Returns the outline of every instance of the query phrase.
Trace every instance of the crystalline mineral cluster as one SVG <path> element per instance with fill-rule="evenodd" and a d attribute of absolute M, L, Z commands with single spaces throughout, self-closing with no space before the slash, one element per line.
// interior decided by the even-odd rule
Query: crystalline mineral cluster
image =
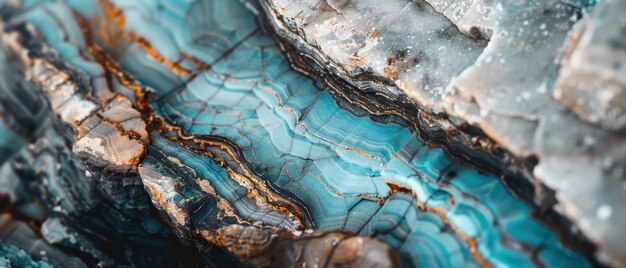
<path fill-rule="evenodd" d="M 510 267 L 626 267 L 626 15 L 625 0 L 51 0 L 0 0 L 0 267 Z"/>

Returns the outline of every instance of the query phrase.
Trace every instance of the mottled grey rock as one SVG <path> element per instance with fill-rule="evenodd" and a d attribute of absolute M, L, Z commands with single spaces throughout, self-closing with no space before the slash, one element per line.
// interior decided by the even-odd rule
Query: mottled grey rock
<path fill-rule="evenodd" d="M 300 36 L 300 41 L 305 42 L 311 49 L 324 56 L 331 66 L 335 66 L 338 74 L 346 78 L 364 75 L 371 75 L 392 81 L 395 85 L 424 105 L 437 109 L 436 103 L 441 102 L 442 93 L 451 79 L 474 62 L 486 45 L 485 40 L 475 40 L 464 35 L 445 17 L 424 1 L 395 0 L 391 1 L 372 0 L 364 1 L 346 1 L 341 2 L 276 0 L 277 1 L 265 1 L 267 9 L 274 15 L 283 15 L 280 19 L 272 16 L 275 26 L 281 31 L 291 32 Z"/>
<path fill-rule="evenodd" d="M 626 7 L 626 1 L 603 1 L 590 15 L 579 22 L 570 34 L 563 48 L 563 56 L 560 64 L 559 77 L 553 95 L 575 112 L 584 120 L 610 130 L 623 130 L 626 126 L 626 64 L 626 18 L 622 15 Z"/>

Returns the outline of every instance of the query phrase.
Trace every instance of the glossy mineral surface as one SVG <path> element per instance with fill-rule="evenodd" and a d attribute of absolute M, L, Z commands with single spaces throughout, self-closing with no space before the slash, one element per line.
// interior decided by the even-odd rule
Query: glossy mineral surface
<path fill-rule="evenodd" d="M 0 87 L 0 186 L 1 198 L 0 264 L 42 266 L 230 266 L 479 267 L 588 267 L 608 261 L 619 264 L 620 247 L 583 235 L 575 221 L 556 201 L 560 194 L 570 198 L 569 191 L 554 192 L 540 182 L 529 181 L 532 171 L 525 162 L 474 128 L 457 126 L 443 116 L 431 114 L 438 101 L 417 100 L 425 109 L 410 100 L 401 90 L 377 86 L 382 80 L 366 76 L 358 81 L 337 69 L 345 56 L 358 67 L 382 56 L 366 42 L 352 58 L 350 33 L 329 37 L 321 32 L 338 30 L 339 17 L 331 14 L 353 6 L 342 19 L 357 15 L 359 8 L 373 11 L 374 1 L 326 1 L 324 9 L 331 25 L 315 24 L 308 29 L 296 19 L 290 27 L 317 31 L 313 41 L 304 36 L 291 36 L 276 24 L 279 14 L 292 14 L 292 7 L 322 9 L 312 1 L 224 1 L 220 0 L 162 1 L 33 0 L 29 1 L 1 1 L 2 35 Z M 391 1 L 388 6 L 349 23 L 367 25 L 364 21 L 381 20 L 390 32 L 380 31 L 361 37 L 383 43 L 404 42 L 405 38 L 436 39 L 420 48 L 423 69 L 389 73 L 415 87 L 442 87 L 486 54 L 492 44 L 470 29 L 456 26 L 459 21 L 440 14 L 436 3 Z M 427 12 L 407 28 L 398 26 L 400 16 L 413 16 Z M 621 215 L 621 208 L 607 205 L 598 217 Z M 573 58 L 564 73 L 583 71 Z M 582 90 L 563 86 L 564 100 Z M 313 53 L 309 41 L 327 49 Z M 580 52 L 597 43 L 590 42 L 573 49 Z M 405 55 L 390 62 L 401 65 Z M 580 114 L 594 113 L 581 107 Z M 410 82 L 419 77 L 424 84 Z M 592 221 L 590 228 L 603 226 Z"/>

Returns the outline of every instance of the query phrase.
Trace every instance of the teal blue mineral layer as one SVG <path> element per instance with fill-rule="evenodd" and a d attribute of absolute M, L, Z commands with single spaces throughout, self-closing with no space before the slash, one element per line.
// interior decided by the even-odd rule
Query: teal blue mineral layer
<path fill-rule="evenodd" d="M 54 266 L 44 261 L 39 261 L 33 260 L 31 256 L 23 250 L 15 246 L 10 244 L 0 243 L 0 267 L 18 267 L 41 268 L 50 268 Z"/>

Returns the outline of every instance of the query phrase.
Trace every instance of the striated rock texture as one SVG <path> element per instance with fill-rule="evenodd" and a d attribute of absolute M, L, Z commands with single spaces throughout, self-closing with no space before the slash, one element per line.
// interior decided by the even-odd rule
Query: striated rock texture
<path fill-rule="evenodd" d="M 568 36 L 568 32 L 593 3 L 548 1 L 408 1 L 166 0 L 36 0 L 28 1 L 0 1 L 2 25 L 0 63 L 0 188 L 1 198 L 0 239 L 0 264 L 41 267 L 57 266 L 218 267 L 258 266 L 441 267 L 509 267 L 544 266 L 585 267 L 623 263 L 623 211 L 619 169 L 623 166 L 622 134 L 619 130 L 619 101 L 608 102 L 598 111 L 590 104 L 567 101 L 593 89 L 565 77 L 587 72 L 584 54 L 619 36 L 582 42 L 604 28 L 586 25 L 614 9 L 612 1 L 601 2 Z M 619 79 L 585 73 L 601 86 Z M 616 66 L 600 61 L 599 69 Z M 602 72 L 618 77 L 618 71 Z"/>

